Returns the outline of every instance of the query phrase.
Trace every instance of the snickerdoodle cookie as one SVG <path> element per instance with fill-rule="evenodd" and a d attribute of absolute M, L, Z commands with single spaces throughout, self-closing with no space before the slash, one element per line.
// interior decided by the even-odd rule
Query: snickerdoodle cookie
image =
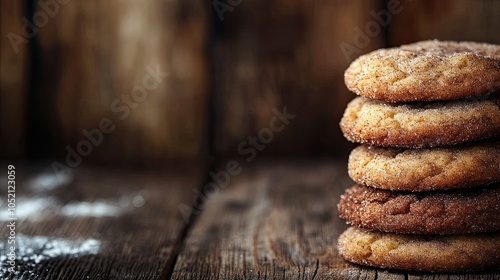
<path fill-rule="evenodd" d="M 484 232 L 500 232 L 500 203 L 500 183 L 495 185 L 450 191 L 413 193 L 405 192 L 397 192 L 356 185 L 348 189 L 341 197 L 338 207 L 339 215 L 349 224 L 365 228 L 387 232 L 406 234 L 458 234 Z"/>
<path fill-rule="evenodd" d="M 358 264 L 393 269 L 433 272 L 459 272 L 485 270 L 500 270 L 500 234 L 447 235 L 443 236 L 415 235 L 403 235 L 364 230 L 356 227 L 351 227 L 340 236 L 338 242 L 338 249 L 341 256 L 347 260 Z"/>
<path fill-rule="evenodd" d="M 431 41 L 424 41 L 389 49 L 380 49 L 362 56 L 355 60 L 345 72 L 345 82 L 349 90 L 365 97 L 393 102 L 446 100 L 459 99 L 489 92 L 500 89 L 500 46 L 482 43 L 441 41 L 435 40 Z"/>
<path fill-rule="evenodd" d="M 500 181 L 500 140 L 467 143 L 460 145 L 443 147 L 416 149 L 394 148 L 388 148 L 360 145 L 351 152 L 348 163 L 348 171 L 351 178 L 357 183 L 383 189 L 410 191 L 419 191 L 453 189 L 474 187 Z"/>
<path fill-rule="evenodd" d="M 349 103 L 341 120 L 340 125 L 345 137 L 350 141 L 360 143 L 386 147 L 405 147 L 412 148 L 431 147 L 457 144 L 465 142 L 500 136 L 500 97 L 489 96 L 489 98 L 479 99 L 433 102 L 403 103 L 387 103 L 362 97 L 357 97 Z"/>

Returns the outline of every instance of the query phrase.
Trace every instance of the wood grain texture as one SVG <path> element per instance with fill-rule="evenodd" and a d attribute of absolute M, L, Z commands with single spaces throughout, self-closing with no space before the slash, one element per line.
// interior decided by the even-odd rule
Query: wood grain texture
<path fill-rule="evenodd" d="M 16 278 L 11 274 L 0 275 L 2 279 L 165 279 L 164 271 L 174 259 L 186 223 L 179 213 L 178 206 L 182 203 L 190 204 L 192 197 L 192 189 L 199 187 L 203 178 L 200 167 L 192 166 L 173 168 L 156 171 L 121 171 L 82 167 L 77 170 L 74 177 L 67 177 L 60 183 L 49 168 L 39 165 L 30 169 L 26 165 L 16 164 L 17 176 L 16 208 L 18 217 L 16 232 L 18 255 L 16 271 Z M 6 224 L 4 212 L 1 213 L 2 225 L 0 232 L 1 257 L 7 253 L 4 246 L 9 233 Z M 6 185 L 6 165 L 2 165 L 1 190 L 7 190 Z M 2 211 L 7 208 L 3 194 L 0 201 Z M 3 259 L 0 274 L 5 273 L 7 265 Z"/>
<path fill-rule="evenodd" d="M 287 129 L 279 133 L 262 153 L 270 155 L 340 155 L 351 147 L 342 137 L 338 124 L 346 105 L 354 96 L 344 85 L 343 73 L 355 56 L 383 46 L 383 32 L 371 38 L 353 56 L 345 56 L 341 48 L 341 43 L 353 45 L 356 39 L 355 28 L 364 29 L 365 25 L 371 18 L 370 11 L 379 9 L 379 1 L 245 1 L 234 7 L 233 11 L 224 13 L 224 20 L 219 23 L 223 28 L 221 36 L 215 45 L 215 93 L 214 104 L 215 116 L 214 147 L 217 154 L 224 155 L 238 155 L 237 146 L 248 136 L 255 135 L 263 128 L 268 127 L 273 108 L 281 109 L 286 106 L 288 111 L 299 115 Z"/>
<path fill-rule="evenodd" d="M 423 1 L 408 1 L 401 1 L 404 10 L 401 13 L 395 16 L 391 22 L 389 29 L 389 45 L 394 46 L 404 44 L 426 39 L 454 40 L 461 41 L 472 41 L 485 42 L 499 44 L 500 40 L 498 33 L 500 29 L 500 18 L 498 14 L 500 10 L 500 1 L 496 0 L 489 0 L 469 1 L 465 0 L 451 1 L 447 0 L 443 1 L 421 0 Z"/>
<path fill-rule="evenodd" d="M 347 263 L 337 256 L 336 241 L 340 233 L 347 227 L 338 217 L 336 210 L 338 199 L 344 188 L 353 184 L 347 176 L 345 164 L 325 161 L 275 161 L 243 165 L 242 173 L 230 178 L 230 184 L 213 192 L 192 224 L 188 225 L 182 218 L 178 208 L 181 203 L 188 204 L 193 201 L 192 189 L 200 186 L 200 179 L 205 173 L 195 165 L 144 172 L 80 167 L 73 176 L 66 176 L 62 182 L 58 181 L 45 164 L 30 165 L 17 163 L 16 212 L 18 216 L 16 234 L 18 244 L 17 275 L 6 273 L 5 244 L 9 231 L 5 225 L 0 230 L 0 278 L 21 280 L 30 279 L 296 279 L 464 279 L 498 279 L 499 274 L 437 274 L 407 273 L 367 268 Z M 2 163 L 0 179 L 2 189 L 6 189 L 6 164 Z M 6 213 L 2 212 L 0 216 L 3 225 L 7 224 Z M 0 207 L 6 209 L 5 200 L 2 196 Z M 186 237 L 186 226 L 192 229 Z"/>
<path fill-rule="evenodd" d="M 88 158 L 87 162 L 92 159 L 105 163 L 139 165 L 157 165 L 166 159 L 195 158 L 206 152 L 207 92 L 208 79 L 205 49 L 207 31 L 210 27 L 206 14 L 205 3 L 198 1 L 176 1 L 154 0 L 144 4 L 133 0 L 121 1 L 72 1 L 60 6 L 59 10 L 40 31 L 39 37 L 40 59 L 40 85 L 37 95 L 43 96 L 49 132 L 54 138 L 53 150 L 56 155 L 64 156 L 66 144 L 74 149 L 78 142 L 86 138 L 81 131 L 96 129 L 104 118 L 110 119 L 116 128 Z M 147 79 L 151 72 L 166 72 L 156 79 Z"/>
<path fill-rule="evenodd" d="M 24 16 L 24 11 L 25 7 L 23 1 L 8 0 L 0 2 L 0 40 L 1 44 L 0 51 L 0 143 L 0 158 L 23 158 L 26 154 L 25 148 L 26 140 L 26 114 L 29 52 L 28 51 L 29 38 L 23 36 L 23 23 L 21 20 Z"/>
<path fill-rule="evenodd" d="M 337 254 L 336 242 L 339 235 L 346 227 L 344 222 L 339 219 L 336 207 L 339 198 L 344 189 L 353 183 L 348 179 L 344 163 L 312 162 L 291 163 L 282 161 L 243 167 L 243 173 L 232 178 L 229 186 L 212 196 L 204 206 L 203 211 L 196 221 L 187 237 L 174 269 L 172 279 L 402 279 L 493 279 L 500 274 L 450 275 L 410 274 L 362 267 L 345 262 Z"/>

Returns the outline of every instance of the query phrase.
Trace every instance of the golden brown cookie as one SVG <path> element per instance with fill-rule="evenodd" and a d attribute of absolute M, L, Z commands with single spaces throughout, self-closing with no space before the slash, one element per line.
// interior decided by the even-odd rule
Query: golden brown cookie
<path fill-rule="evenodd" d="M 482 234 L 438 236 L 414 235 L 402 235 L 363 230 L 352 226 L 339 237 L 338 244 L 339 254 L 345 259 L 351 262 L 363 265 L 392 269 L 431 272 L 459 272 L 489 270 L 500 270 L 500 234 Z"/>
<path fill-rule="evenodd" d="M 348 163 L 348 173 L 356 183 L 383 189 L 410 191 L 420 191 L 465 188 L 488 184 L 500 181 L 500 140 L 494 141 L 484 141 L 454 146 L 418 149 L 388 148 L 360 145 L 351 152 Z"/>
<path fill-rule="evenodd" d="M 362 56 L 355 60 L 345 72 L 345 82 L 348 88 L 357 94 L 365 97 L 393 102 L 445 100 L 464 98 L 500 89 L 500 45 L 468 42 L 435 41 L 424 41 L 389 49 L 381 49 Z"/>
<path fill-rule="evenodd" d="M 388 147 L 405 147 L 410 148 L 429 147 L 458 144 L 465 142 L 500 136 L 500 99 L 496 97 L 483 100 L 462 100 L 437 102 L 403 103 L 387 103 L 362 97 L 357 97 L 349 103 L 341 120 L 340 125 L 345 137 L 352 142 Z"/>
<path fill-rule="evenodd" d="M 444 192 L 422 192 L 418 193 L 396 192 L 357 185 L 350 188 L 342 195 L 338 206 L 339 216 L 349 224 L 365 228 L 386 232 L 405 234 L 456 234 L 486 232 L 500 232 L 500 183 L 487 187 L 457 190 Z"/>

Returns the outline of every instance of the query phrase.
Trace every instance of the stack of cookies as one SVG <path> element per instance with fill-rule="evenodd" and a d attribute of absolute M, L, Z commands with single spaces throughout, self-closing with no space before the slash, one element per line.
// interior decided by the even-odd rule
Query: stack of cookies
<path fill-rule="evenodd" d="M 347 260 L 359 264 L 394 269 L 435 272 L 453 272 L 500 269 L 500 140 L 500 46 L 469 42 L 424 41 L 395 48 L 378 50 L 358 58 L 345 72 L 345 81 L 348 88 L 359 96 L 348 105 L 340 124 L 346 138 L 361 145 L 354 149 L 349 158 L 348 169 L 350 177 L 358 184 L 346 190 L 338 205 L 340 217 L 352 226 L 339 237 L 338 247 L 340 255 Z"/>

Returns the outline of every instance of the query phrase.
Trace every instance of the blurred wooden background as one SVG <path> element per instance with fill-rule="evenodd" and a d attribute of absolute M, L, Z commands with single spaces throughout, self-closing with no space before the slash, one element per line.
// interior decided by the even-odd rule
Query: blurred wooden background
<path fill-rule="evenodd" d="M 347 102 L 355 96 L 344 87 L 343 72 L 355 57 L 375 49 L 426 39 L 472 40 L 500 44 L 500 0 L 467 1 L 401 0 L 350 1 L 344 0 L 230 0 L 201 1 L 197 0 L 102 1 L 62 0 L 1 0 L 0 157 L 4 159 L 64 158 L 67 153 L 66 146 L 75 149 L 85 137 L 81 130 L 98 129 L 101 121 L 106 117 L 116 126 L 83 161 L 107 164 L 155 165 L 174 160 L 205 158 L 209 155 L 221 157 L 238 156 L 238 145 L 268 126 L 274 109 L 281 111 L 285 105 L 288 112 L 298 116 L 258 154 L 269 156 L 346 156 L 352 147 L 341 135 L 338 124 Z M 169 73 L 142 101 L 130 105 L 128 114 L 114 110 L 113 102 L 131 94 L 135 86 L 141 86 L 150 66 Z M 359 40 L 359 31 L 375 20 L 372 14 L 389 9 L 388 5 L 397 5 L 399 13 L 392 15 L 388 25 L 372 30 L 372 36 L 357 49 L 357 53 L 346 57 L 341 48 L 342 44 L 356 45 Z M 28 35 L 27 20 L 38 30 Z"/>

